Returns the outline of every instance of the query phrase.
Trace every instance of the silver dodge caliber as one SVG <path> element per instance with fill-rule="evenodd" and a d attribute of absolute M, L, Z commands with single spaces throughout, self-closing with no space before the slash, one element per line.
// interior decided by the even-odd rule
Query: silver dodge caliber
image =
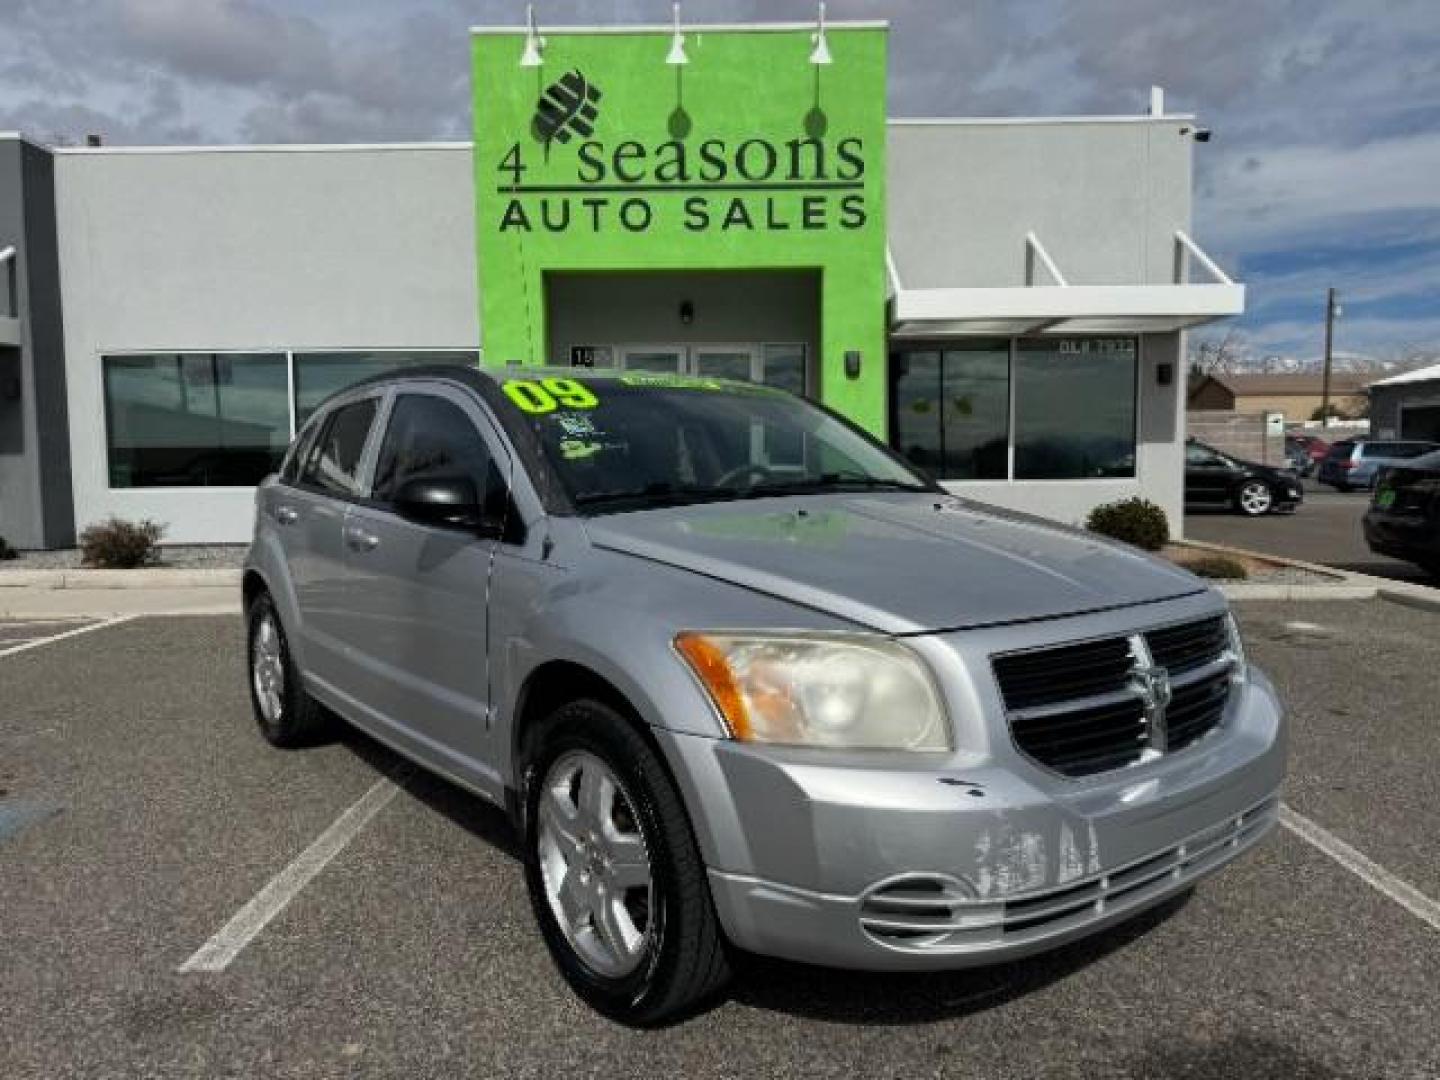
<path fill-rule="evenodd" d="M 1169 564 L 1084 533 L 981 507 L 945 492 L 844 420 L 778 389 L 713 379 L 531 368 L 491 371 L 420 367 L 358 385 L 329 400 L 303 426 L 277 474 L 262 483 L 244 583 L 250 691 L 261 732 L 279 747 L 309 743 L 336 714 L 403 755 L 508 809 L 517 825 L 536 919 L 560 971 L 593 1007 L 632 1024 L 658 1023 L 692 1011 L 724 983 L 731 948 L 852 969 L 919 971 L 993 963 L 1054 947 L 1125 919 L 1191 886 L 1256 843 L 1275 822 L 1286 753 L 1283 713 L 1269 682 L 1247 663 L 1235 623 L 1217 592 Z"/>

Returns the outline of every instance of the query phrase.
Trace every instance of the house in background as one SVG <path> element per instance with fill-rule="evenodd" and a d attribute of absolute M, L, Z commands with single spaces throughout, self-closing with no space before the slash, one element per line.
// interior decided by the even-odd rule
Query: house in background
<path fill-rule="evenodd" d="M 1440 441 L 1440 363 L 1383 379 L 1369 385 L 1371 428 L 1377 437 L 1425 439 Z"/>
<path fill-rule="evenodd" d="M 1323 376 L 1319 373 L 1290 373 L 1286 374 L 1220 374 L 1191 376 L 1187 401 L 1187 411 L 1224 411 L 1256 414 L 1283 413 L 1287 424 L 1300 424 L 1317 417 L 1323 398 Z M 1360 419 L 1367 414 L 1368 404 L 1363 376 L 1352 373 L 1331 372 L 1330 402 L 1341 419 Z"/>

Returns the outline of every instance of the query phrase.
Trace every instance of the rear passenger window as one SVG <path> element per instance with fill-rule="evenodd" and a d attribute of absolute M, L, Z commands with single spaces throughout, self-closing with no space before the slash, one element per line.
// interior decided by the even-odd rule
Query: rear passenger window
<path fill-rule="evenodd" d="M 338 496 L 353 497 L 359 495 L 359 470 L 366 439 L 377 408 L 376 398 L 367 398 L 338 408 L 329 419 L 303 472 L 302 481 L 307 485 Z"/>
<path fill-rule="evenodd" d="M 487 513 L 503 512 L 505 488 L 487 444 L 467 414 L 454 403 L 438 396 L 423 394 L 403 394 L 396 399 L 376 466 L 373 493 L 376 499 L 390 501 L 402 485 L 412 480 L 466 477 L 472 481 Z"/>

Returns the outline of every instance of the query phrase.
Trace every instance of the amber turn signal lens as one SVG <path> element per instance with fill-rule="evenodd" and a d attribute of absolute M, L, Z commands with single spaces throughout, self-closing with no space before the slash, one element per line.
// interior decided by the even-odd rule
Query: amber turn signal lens
<path fill-rule="evenodd" d="M 675 638 L 675 646 L 701 681 L 719 710 L 732 736 L 740 740 L 750 740 L 751 732 L 748 714 L 743 696 L 724 653 L 716 644 L 704 636 L 696 633 L 682 633 Z"/>

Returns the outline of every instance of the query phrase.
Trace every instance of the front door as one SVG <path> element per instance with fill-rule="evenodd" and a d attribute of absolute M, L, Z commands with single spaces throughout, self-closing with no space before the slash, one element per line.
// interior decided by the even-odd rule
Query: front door
<path fill-rule="evenodd" d="M 404 388 L 395 395 L 376 457 L 369 501 L 353 508 L 346 520 L 347 586 L 352 592 L 361 686 L 356 695 L 369 718 L 384 729 L 383 734 L 450 774 L 483 784 L 492 779 L 488 752 L 490 687 L 487 609 L 495 543 L 466 530 L 421 524 L 399 516 L 389 502 L 404 483 L 415 479 L 470 478 L 483 501 L 504 503 L 510 479 L 510 461 L 484 413 L 463 391 L 439 384 Z"/>

